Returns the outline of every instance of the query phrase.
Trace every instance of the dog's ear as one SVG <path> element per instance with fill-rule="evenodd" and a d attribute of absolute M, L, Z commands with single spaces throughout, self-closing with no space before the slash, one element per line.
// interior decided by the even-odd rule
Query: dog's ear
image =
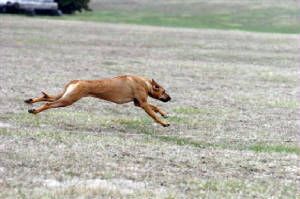
<path fill-rule="evenodd" d="M 154 85 L 159 86 L 159 84 L 153 79 L 152 78 L 151 84 Z"/>
<path fill-rule="evenodd" d="M 152 79 L 151 83 L 154 90 L 158 90 L 160 87 L 157 82 L 153 79 Z"/>

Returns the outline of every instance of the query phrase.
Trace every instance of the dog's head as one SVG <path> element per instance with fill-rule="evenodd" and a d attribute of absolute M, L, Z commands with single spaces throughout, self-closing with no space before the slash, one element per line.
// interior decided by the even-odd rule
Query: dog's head
<path fill-rule="evenodd" d="M 150 97 L 157 99 L 164 102 L 167 102 L 171 100 L 171 97 L 166 93 L 165 89 L 152 79 L 151 82 L 151 88 L 149 92 Z"/>

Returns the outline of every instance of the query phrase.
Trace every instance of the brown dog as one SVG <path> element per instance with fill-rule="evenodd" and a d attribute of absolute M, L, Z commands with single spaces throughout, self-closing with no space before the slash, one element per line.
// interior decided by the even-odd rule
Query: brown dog
<path fill-rule="evenodd" d="M 171 99 L 169 95 L 165 92 L 165 89 L 153 80 L 154 79 L 150 80 L 142 77 L 136 76 L 127 75 L 123 76 L 120 76 L 109 79 L 93 80 L 74 80 L 70 82 L 65 86 L 64 91 L 60 94 L 53 96 L 49 95 L 42 91 L 43 96 L 35 98 L 25 100 L 25 103 L 31 104 L 36 102 L 45 101 L 49 102 L 36 109 L 31 109 L 27 111 L 30 113 L 36 114 L 48 109 L 68 106 L 72 104 L 80 99 L 84 97 L 94 97 L 102 99 L 113 102 L 119 104 L 127 103 L 133 101 L 135 106 L 143 108 L 148 115 L 152 117 L 155 121 L 159 123 L 166 128 L 169 124 L 161 120 L 155 113 L 160 113 L 164 117 L 166 117 L 166 113 L 161 110 L 157 107 L 148 103 L 146 98 L 149 96 L 155 99 L 165 102 L 169 101 Z"/>

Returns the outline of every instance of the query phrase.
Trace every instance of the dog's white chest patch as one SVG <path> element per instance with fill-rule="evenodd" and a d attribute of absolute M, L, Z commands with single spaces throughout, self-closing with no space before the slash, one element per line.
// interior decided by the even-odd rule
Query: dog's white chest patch
<path fill-rule="evenodd" d="M 65 92 L 62 97 L 63 98 L 67 96 L 74 91 L 74 90 L 77 86 L 77 84 L 72 84 L 68 86 L 66 91 Z"/>

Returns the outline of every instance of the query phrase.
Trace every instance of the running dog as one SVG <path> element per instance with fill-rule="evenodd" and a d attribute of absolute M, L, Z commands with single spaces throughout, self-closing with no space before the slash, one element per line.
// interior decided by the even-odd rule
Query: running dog
<path fill-rule="evenodd" d="M 169 126 L 170 124 L 160 119 L 155 113 L 159 113 L 163 117 L 167 117 L 166 113 L 159 108 L 148 103 L 147 100 L 148 96 L 161 101 L 166 102 L 170 101 L 171 97 L 166 93 L 165 89 L 152 79 L 152 80 L 143 77 L 130 75 L 125 75 L 107 79 L 93 80 L 73 80 L 66 84 L 63 92 L 57 95 L 49 95 L 43 92 L 41 97 L 27 99 L 23 102 L 30 104 L 43 101 L 49 102 L 35 109 L 29 109 L 28 112 L 34 114 L 39 113 L 48 109 L 70 106 L 75 102 L 84 97 L 93 97 L 105 100 L 119 104 L 122 104 L 130 102 L 134 102 L 134 105 L 141 108 L 158 123 L 165 127 Z"/>

